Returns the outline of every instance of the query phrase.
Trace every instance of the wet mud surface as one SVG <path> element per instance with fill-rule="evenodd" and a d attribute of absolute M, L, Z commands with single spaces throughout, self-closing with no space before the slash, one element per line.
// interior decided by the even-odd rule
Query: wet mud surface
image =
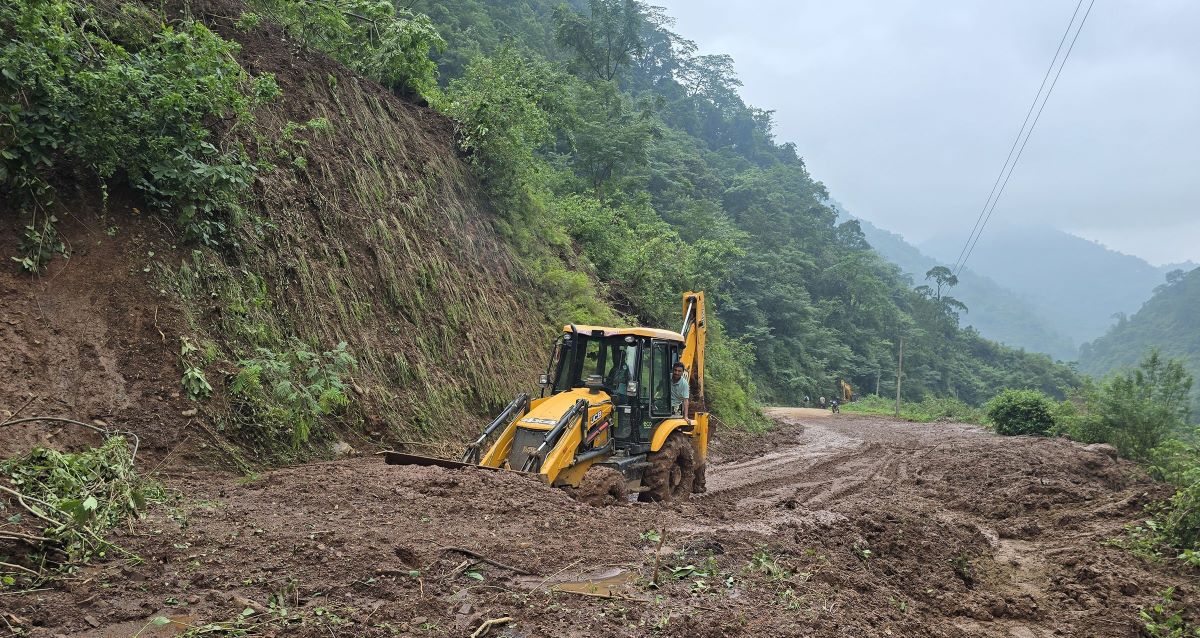
<path fill-rule="evenodd" d="M 631 503 L 598 509 L 515 473 L 386 466 L 379 458 L 366 457 L 279 470 L 248 479 L 199 472 L 164 477 L 180 497 L 120 534 L 115 541 L 141 560 L 113 557 L 48 590 L 0 597 L 0 612 L 16 617 L 30 636 L 166 636 L 195 627 L 217 627 L 203 635 L 450 636 L 487 636 L 1004 636 L 1139 636 L 1138 609 L 1158 602 L 1158 591 L 1173 585 L 1181 608 L 1196 611 L 1195 577 L 1137 559 L 1106 542 L 1141 517 L 1143 505 L 1162 494 L 1135 466 L 1063 440 L 997 437 L 972 425 L 902 423 L 880 418 L 783 408 L 770 411 L 780 425 L 766 435 L 717 434 L 706 494 L 670 506 Z M 147 624 L 158 615 L 171 624 Z"/>

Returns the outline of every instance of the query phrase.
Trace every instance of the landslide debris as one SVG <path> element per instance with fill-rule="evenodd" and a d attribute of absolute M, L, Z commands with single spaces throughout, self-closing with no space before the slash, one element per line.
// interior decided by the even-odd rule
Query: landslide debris
<path fill-rule="evenodd" d="M 710 467 L 709 493 L 681 503 L 592 507 L 516 473 L 385 465 L 376 458 L 357 458 L 271 471 L 249 481 L 182 473 L 167 481 L 188 495 L 177 508 L 161 508 L 116 540 L 145 559 L 140 565 L 110 560 L 83 573 L 90 583 L 17 597 L 12 610 L 38 635 L 94 631 L 75 609 L 94 618 L 105 631 L 143 625 L 154 617 L 186 617 L 188 623 L 235 622 L 247 607 L 259 635 L 284 630 L 296 635 L 468 635 L 490 618 L 513 617 L 501 631 L 524 636 L 695 635 L 1096 636 L 1131 636 L 1141 629 L 1138 611 L 1158 602 L 1161 589 L 1176 585 L 1175 604 L 1191 617 L 1196 609 L 1188 575 L 1146 563 L 1107 543 L 1135 520 L 1157 488 L 1131 464 L 1062 440 L 997 437 L 970 425 L 897 423 L 882 418 L 782 416 L 790 419 L 771 435 L 795 441 L 763 456 L 742 457 L 734 450 L 717 450 L 731 460 Z"/>

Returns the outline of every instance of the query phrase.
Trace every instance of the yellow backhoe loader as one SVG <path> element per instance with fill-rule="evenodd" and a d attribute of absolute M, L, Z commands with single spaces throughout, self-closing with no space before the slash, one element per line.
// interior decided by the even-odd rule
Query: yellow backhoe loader
<path fill-rule="evenodd" d="M 536 474 L 549 485 L 567 488 L 581 499 L 591 502 L 622 501 L 635 492 L 641 501 L 669 501 L 704 491 L 709 415 L 704 410 L 704 352 L 706 328 L 703 292 L 683 293 L 683 325 L 679 332 L 647 328 L 615 328 L 568 324 L 554 344 L 546 372 L 540 378 L 541 396 L 518 395 L 468 446 L 460 462 L 429 458 L 398 452 L 384 453 L 387 463 L 454 467 L 477 466 Z M 677 362 L 684 365 L 690 388 L 690 414 L 681 414 L 671 397 L 672 369 Z"/>

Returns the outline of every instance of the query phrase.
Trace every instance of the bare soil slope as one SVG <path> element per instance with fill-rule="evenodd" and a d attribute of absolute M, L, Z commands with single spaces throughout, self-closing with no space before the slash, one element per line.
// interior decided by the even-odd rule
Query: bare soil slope
<path fill-rule="evenodd" d="M 23 621 L 32 635 L 140 636 L 169 635 L 190 626 L 227 622 L 210 632 L 325 636 L 470 635 L 488 619 L 511 618 L 488 630 L 492 636 L 729 636 L 1133 636 L 1139 633 L 1138 609 L 1158 601 L 1157 592 L 1173 584 L 1186 614 L 1195 614 L 1194 582 L 1104 544 L 1134 520 L 1156 489 L 1132 465 L 1062 440 L 997 437 L 970 425 L 918 425 L 850 415 L 816 416 L 779 408 L 780 427 L 759 439 L 774 451 L 743 453 L 745 438 L 732 433 L 716 444 L 722 461 L 709 470 L 710 493 L 683 503 L 592 508 L 516 473 L 387 466 L 376 458 L 361 458 L 274 471 L 252 481 L 182 474 L 169 479 L 185 496 L 172 507 L 159 509 L 117 541 L 144 561 L 111 560 L 52 590 L 0 597 L 0 609 Z M 164 627 L 146 625 L 159 614 L 176 621 Z"/>

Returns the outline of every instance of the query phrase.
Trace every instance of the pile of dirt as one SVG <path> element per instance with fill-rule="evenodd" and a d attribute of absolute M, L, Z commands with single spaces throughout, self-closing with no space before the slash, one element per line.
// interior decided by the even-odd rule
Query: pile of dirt
<path fill-rule="evenodd" d="M 115 540 L 143 561 L 113 560 L 90 568 L 61 586 L 4 600 L 32 635 L 129 636 L 160 615 L 194 626 L 223 622 L 256 635 L 469 635 L 489 619 L 511 618 L 494 626 L 489 635 L 544 636 L 676 635 L 681 636 L 1132 636 L 1141 630 L 1137 611 L 1159 601 L 1158 591 L 1177 585 L 1176 603 L 1190 617 L 1196 610 L 1191 576 L 1137 559 L 1107 543 L 1137 518 L 1156 488 L 1134 466 L 1065 441 L 996 437 L 970 425 L 920 425 L 846 415 L 823 418 L 781 413 L 788 420 L 773 435 L 798 441 L 749 459 L 717 443 L 726 461 L 709 468 L 709 494 L 670 506 L 640 503 L 594 509 L 519 473 L 387 466 L 375 458 L 359 458 L 274 471 L 249 480 L 180 473 L 168 481 L 184 495 Z"/>

